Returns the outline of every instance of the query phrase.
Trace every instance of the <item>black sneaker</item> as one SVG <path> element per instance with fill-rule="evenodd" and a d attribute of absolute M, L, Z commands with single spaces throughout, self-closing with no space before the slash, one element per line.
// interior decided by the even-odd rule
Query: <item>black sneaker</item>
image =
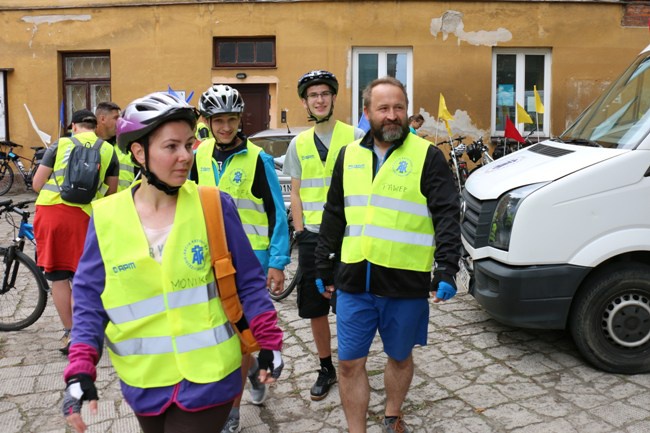
<path fill-rule="evenodd" d="M 311 400 L 315 401 L 319 401 L 323 399 L 328 395 L 330 387 L 337 382 L 337 378 L 335 370 L 334 371 L 333 367 L 331 372 L 325 367 L 321 367 L 321 370 L 318 371 L 318 377 L 315 384 L 312 387 L 310 392 L 311 394 Z"/>

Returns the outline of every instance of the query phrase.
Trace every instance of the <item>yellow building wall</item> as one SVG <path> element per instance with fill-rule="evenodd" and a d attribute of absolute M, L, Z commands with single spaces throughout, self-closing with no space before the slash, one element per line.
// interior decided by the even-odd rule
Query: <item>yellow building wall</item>
<path fill-rule="evenodd" d="M 194 103 L 198 102 L 198 95 L 213 82 L 269 83 L 271 93 L 271 127 L 279 126 L 280 110 L 287 108 L 289 125 L 305 125 L 307 119 L 296 93 L 296 83 L 302 73 L 317 68 L 329 69 L 339 77 L 340 86 L 335 115 L 352 124 L 351 52 L 353 47 L 412 47 L 414 68 L 413 111 L 437 115 L 439 93 L 444 93 L 448 109 L 453 113 L 459 110 L 467 115 L 469 124 L 489 136 L 493 47 L 552 48 L 551 133 L 557 136 L 595 98 L 604 85 L 617 76 L 650 41 L 647 28 L 625 28 L 621 26 L 623 7 L 614 3 L 417 1 L 281 2 L 212 2 L 126 7 L 118 5 L 133 3 L 126 0 L 114 1 L 111 7 L 103 7 L 109 2 L 60 0 L 51 8 L 52 1 L 31 0 L 29 10 L 19 0 L 5 0 L 0 7 L 0 68 L 14 68 L 7 76 L 9 131 L 12 140 L 27 145 L 40 144 L 22 105 L 27 104 L 41 129 L 56 137 L 59 107 L 62 97 L 62 69 L 60 52 L 110 51 L 112 99 L 123 107 L 130 101 L 151 91 L 166 90 L 168 85 L 177 90 L 195 91 Z M 276 36 L 276 69 L 212 69 L 212 41 L 214 36 L 269 36 Z M 462 31 L 431 33 L 432 22 L 451 10 L 462 13 Z M 494 42 L 495 36 L 509 33 L 511 39 Z M 235 78 L 236 72 L 246 72 L 247 78 L 241 81 Z"/>

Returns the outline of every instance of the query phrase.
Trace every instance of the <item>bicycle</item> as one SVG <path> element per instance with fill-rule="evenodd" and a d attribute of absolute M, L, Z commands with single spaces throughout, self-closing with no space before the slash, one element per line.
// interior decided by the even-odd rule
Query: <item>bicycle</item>
<path fill-rule="evenodd" d="M 291 261 L 289 265 L 285 267 L 285 281 L 283 290 L 277 293 L 275 293 L 269 290 L 270 297 L 275 301 L 280 301 L 288 297 L 293 291 L 301 277 L 301 273 L 298 261 L 298 249 L 297 242 L 294 237 L 294 231 L 293 220 L 290 209 L 289 207 L 287 214 L 289 225 L 290 253 Z"/>
<path fill-rule="evenodd" d="M 448 163 L 459 192 L 463 189 L 465 183 L 469 175 L 467 162 L 461 158 L 464 152 L 465 154 L 466 147 L 463 141 L 466 137 L 462 136 L 459 136 L 455 138 L 437 143 L 436 146 L 441 146 L 445 144 L 451 145 L 450 146 L 449 158 Z M 459 142 L 455 147 L 453 142 Z"/>
<path fill-rule="evenodd" d="M 9 163 L 13 163 L 24 180 L 25 184 L 28 189 L 32 189 L 32 183 L 34 175 L 41 161 L 46 149 L 42 146 L 30 147 L 35 152 L 31 159 L 19 155 L 14 152 L 14 148 L 23 146 L 8 140 L 0 141 L 0 146 L 5 146 L 9 147 L 8 152 L 0 151 L 0 195 L 6 194 L 11 188 L 14 182 L 15 175 Z M 29 162 L 29 167 L 26 167 L 22 160 Z"/>
<path fill-rule="evenodd" d="M 24 209 L 35 200 L 22 201 L 15 204 L 10 199 L 0 202 L 0 215 L 4 214 L 6 219 L 18 232 L 10 245 L 0 247 L 0 274 L 2 281 L 0 288 L 0 331 L 15 331 L 26 328 L 38 320 L 44 312 L 46 306 L 49 287 L 44 275 L 33 260 L 23 251 L 27 240 L 35 245 L 33 225 L 28 222 L 31 212 Z M 20 225 L 16 224 L 10 211 L 21 216 Z"/>

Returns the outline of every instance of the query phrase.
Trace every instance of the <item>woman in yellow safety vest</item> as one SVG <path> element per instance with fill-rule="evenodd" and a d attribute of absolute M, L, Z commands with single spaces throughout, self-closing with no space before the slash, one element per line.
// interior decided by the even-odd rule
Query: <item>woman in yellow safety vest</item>
<path fill-rule="evenodd" d="M 67 421 L 77 432 L 85 432 L 86 426 L 80 415 L 82 401 L 89 400 L 92 413 L 97 410 L 96 367 L 105 341 L 112 363 L 120 380 L 124 398 L 134 411 L 144 433 L 168 433 L 180 431 L 195 433 L 220 430 L 225 422 L 233 401 L 242 391 L 240 342 L 225 314 L 213 274 L 204 218 L 197 185 L 186 180 L 192 164 L 196 110 L 181 99 L 165 93 L 154 93 L 131 102 L 117 124 L 118 145 L 123 152 L 130 152 L 140 167 L 143 179 L 124 191 L 94 204 L 86 244 L 74 282 L 73 293 L 75 305 L 69 363 L 63 374 L 67 384 L 62 408 Z M 247 239 L 232 198 L 223 192 L 221 197 L 227 242 L 236 271 L 236 282 L 245 317 L 261 348 L 259 381 L 269 384 L 279 377 L 283 367 L 281 355 L 282 332 L 277 325 L 277 315 L 265 285 L 266 279 Z"/>

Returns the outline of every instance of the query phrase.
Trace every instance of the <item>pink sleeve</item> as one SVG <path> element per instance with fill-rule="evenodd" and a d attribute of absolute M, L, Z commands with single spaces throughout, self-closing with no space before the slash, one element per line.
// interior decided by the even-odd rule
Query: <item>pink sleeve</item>
<path fill-rule="evenodd" d="M 68 366 L 64 369 L 64 379 L 66 382 L 72 376 L 78 374 L 88 374 L 94 382 L 96 378 L 96 368 L 95 366 L 99 359 L 99 356 L 96 350 L 92 346 L 82 343 L 79 343 L 71 345 L 68 356 L 69 362 Z"/>
<path fill-rule="evenodd" d="M 281 350 L 282 346 L 283 333 L 277 324 L 277 312 L 274 310 L 258 314 L 249 324 L 251 331 L 262 349 L 275 350 Z"/>

